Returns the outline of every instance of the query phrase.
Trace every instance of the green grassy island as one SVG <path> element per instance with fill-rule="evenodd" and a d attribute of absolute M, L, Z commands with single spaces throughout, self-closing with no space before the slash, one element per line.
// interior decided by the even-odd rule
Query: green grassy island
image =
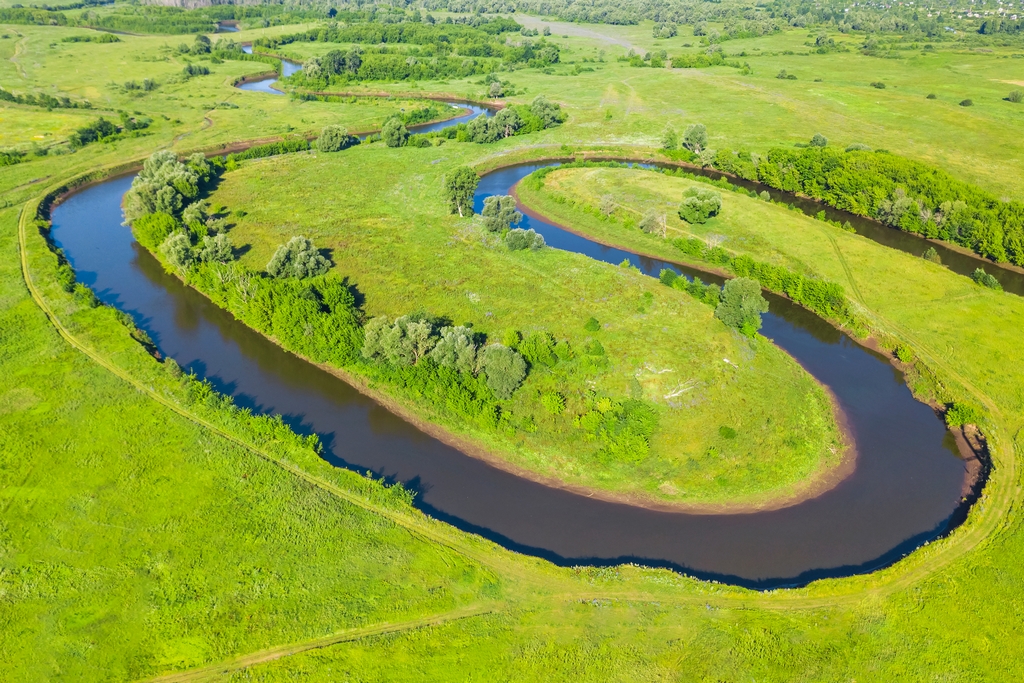
<path fill-rule="evenodd" d="M 516 8 L 456 3 L 222 4 L 190 8 L 121 2 L 32 6 L 0 0 L 0 680 L 437 681 L 999 681 L 1024 679 L 1024 643 L 1018 628 L 1024 589 L 1021 456 L 1024 451 L 1024 298 L 994 277 L 1020 278 L 1024 261 L 1024 24 L 1018 8 L 959 2 L 942 8 L 716 3 L 517 2 Z M 976 451 L 982 477 L 952 522 L 858 567 L 798 577 L 793 586 L 745 589 L 735 577 L 694 578 L 686 568 L 631 554 L 600 562 L 561 557 L 421 505 L 412 482 L 330 464 L 320 435 L 301 430 L 303 415 L 273 416 L 166 357 L 143 312 L 126 310 L 58 245 L 52 210 L 77 190 L 140 172 L 122 207 L 138 246 L 160 259 L 148 275 L 202 292 L 203 304 L 336 375 L 432 436 L 520 477 L 640 514 L 745 520 L 747 515 L 785 515 L 855 472 L 857 441 L 826 387 L 759 330 L 763 288 L 786 296 L 869 348 L 897 384 L 905 379 L 926 417 Z M 700 286 L 667 270 L 660 278 L 551 247 L 515 228 L 512 200 L 491 200 L 483 216 L 466 210 L 478 177 L 516 162 L 567 161 L 528 176 L 514 188 L 520 207 L 597 242 L 727 277 L 725 288 Z M 953 273 L 933 249 L 907 254 L 786 206 L 789 193 L 868 218 L 978 260 L 975 276 Z M 498 114 L 425 135 L 411 127 L 452 118 L 451 101 L 490 104 Z M 279 95 L 237 87 L 276 76 Z M 629 168 L 606 159 L 659 162 L 670 169 Z M 88 247 L 104 257 L 115 252 L 99 235 Z M 282 58 L 303 65 L 286 78 Z"/>

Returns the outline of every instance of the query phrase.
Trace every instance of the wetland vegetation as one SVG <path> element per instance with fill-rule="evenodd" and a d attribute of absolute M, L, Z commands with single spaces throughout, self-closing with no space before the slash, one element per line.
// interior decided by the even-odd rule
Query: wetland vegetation
<path fill-rule="evenodd" d="M 773 680 L 1014 679 L 1024 659 L 1012 629 L 1024 543 L 1019 517 L 1023 302 L 992 277 L 1024 263 L 1019 87 L 1024 83 L 1020 10 L 809 7 L 786 2 L 752 8 L 726 3 L 520 3 L 514 8 L 434 0 L 403 8 L 373 5 L 220 5 L 190 9 L 119 3 L 27 7 L 0 4 L 0 420 L 0 679 L 136 680 L 174 671 L 238 680 L 326 679 Z M 760 325 L 779 292 L 875 350 L 992 470 L 983 492 L 955 531 L 931 530 L 874 570 L 766 592 L 698 580 L 637 555 L 599 566 L 560 567 L 526 548 L 417 506 L 417 482 L 333 466 L 300 412 L 276 417 L 178 366 L 138 309 L 123 311 L 55 246 L 47 221 L 69 189 L 141 169 L 123 203 L 141 261 L 160 259 L 147 278 L 181 280 L 259 334 L 347 379 L 412 421 L 521 476 L 629 503 L 721 511 L 785 498 L 811 481 L 842 487 L 844 449 L 856 446 L 829 391 Z M 957 274 L 933 251 L 909 255 L 783 205 L 792 191 L 976 255 L 974 276 Z M 649 272 L 557 248 L 520 210 L 603 244 L 701 270 Z M 539 171 L 483 204 L 476 179 L 501 166 L 550 158 L 581 162 Z M 763 183 L 767 195 L 678 173 L 596 164 L 603 158 L 681 163 Z M 451 117 L 439 100 L 490 101 L 499 112 L 419 135 L 412 126 Z M 277 67 L 282 56 L 304 65 L 277 84 L 289 97 L 240 90 L 234 84 Z"/>

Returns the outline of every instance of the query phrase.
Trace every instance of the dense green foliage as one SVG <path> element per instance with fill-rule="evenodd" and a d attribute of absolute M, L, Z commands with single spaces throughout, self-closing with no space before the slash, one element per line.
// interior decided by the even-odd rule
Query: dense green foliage
<path fill-rule="evenodd" d="M 547 66 L 559 62 L 559 47 L 542 39 L 538 42 L 524 41 L 518 45 L 507 44 L 499 34 L 519 29 L 519 25 L 512 21 L 498 19 L 477 28 L 460 24 L 435 24 L 415 22 L 391 23 L 370 22 L 320 27 L 301 33 L 258 39 L 254 44 L 257 48 L 274 49 L 296 42 L 320 42 L 365 45 L 373 47 L 332 50 L 323 56 L 306 59 L 302 71 L 289 79 L 296 85 L 314 90 L 361 81 L 392 81 L 455 78 L 487 73 L 502 68 Z"/>
<path fill-rule="evenodd" d="M 846 152 L 826 147 L 809 147 L 801 150 L 773 149 L 765 156 L 720 151 L 715 158 L 714 167 L 785 191 L 802 193 L 846 211 L 876 218 L 891 227 L 953 242 L 994 260 L 1024 265 L 1024 202 L 1001 200 L 987 192 L 934 167 L 888 153 L 854 149 Z"/>
<path fill-rule="evenodd" d="M 768 311 L 768 304 L 761 294 L 761 286 L 757 280 L 745 277 L 737 277 L 726 282 L 722 290 L 721 299 L 715 310 L 715 316 L 727 325 L 738 329 L 747 336 L 752 336 L 762 327 L 761 314 Z"/>
<path fill-rule="evenodd" d="M 323 128 L 316 142 L 317 150 L 321 152 L 337 152 L 359 143 L 359 138 L 348 134 L 347 130 L 344 126 L 332 125 Z"/>
<path fill-rule="evenodd" d="M 469 167 L 462 166 L 452 171 L 445 181 L 445 196 L 449 204 L 451 214 L 458 213 L 460 217 L 473 214 L 473 199 L 476 188 L 479 182 L 479 175 Z"/>
<path fill-rule="evenodd" d="M 504 237 L 505 243 L 509 250 L 516 251 L 529 249 L 536 250 L 545 246 L 545 242 L 544 237 L 532 229 L 525 230 L 518 228 L 513 228 L 506 233 Z"/>
<path fill-rule="evenodd" d="M 93 108 L 91 104 L 88 100 L 78 101 L 74 101 L 65 96 L 56 97 L 45 93 L 28 93 L 21 95 L 15 94 L 0 87 L 0 101 L 43 107 L 47 109 L 65 108 L 72 109 L 78 108 L 87 109 Z"/>
<path fill-rule="evenodd" d="M 708 188 L 692 187 L 684 192 L 683 199 L 679 209 L 679 217 L 689 223 L 702 224 L 718 214 L 722 207 L 721 195 L 717 192 Z"/>
<path fill-rule="evenodd" d="M 331 264 L 329 260 L 320 253 L 309 239 L 302 236 L 295 236 L 286 243 L 278 247 L 266 268 L 267 272 L 274 278 L 290 278 L 301 279 L 313 277 L 325 274 L 330 268 Z"/>
<path fill-rule="evenodd" d="M 491 232 L 503 233 L 521 221 L 522 215 L 516 208 L 516 201 L 514 197 L 493 195 L 485 198 L 481 214 L 485 228 Z"/>

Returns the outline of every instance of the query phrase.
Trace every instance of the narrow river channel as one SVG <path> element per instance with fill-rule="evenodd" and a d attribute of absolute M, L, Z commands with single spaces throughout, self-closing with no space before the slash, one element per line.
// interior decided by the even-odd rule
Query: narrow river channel
<path fill-rule="evenodd" d="M 672 568 L 696 576 L 763 589 L 802 584 L 817 578 L 861 573 L 890 564 L 922 544 L 945 533 L 962 520 L 966 507 L 961 498 L 966 469 L 952 438 L 931 408 L 914 400 L 900 373 L 883 357 L 864 349 L 811 313 L 779 297 L 771 297 L 763 332 L 833 391 L 846 415 L 859 452 L 855 472 L 822 496 L 780 510 L 747 514 L 705 515 L 656 511 L 594 499 L 534 483 L 490 466 L 428 436 L 334 377 L 279 348 L 167 273 L 122 224 L 120 202 L 132 179 L 124 176 L 85 189 L 54 207 L 52 237 L 65 253 L 82 281 L 93 288 L 102 301 L 130 313 L 163 352 L 255 412 L 280 414 L 298 433 L 318 433 L 325 445 L 324 457 L 334 464 L 403 483 L 417 492 L 416 504 L 423 512 L 513 549 L 565 565 L 633 562 Z M 685 268 L 594 243 L 529 216 L 522 225 L 541 231 L 550 246 L 616 264 L 625 258 L 655 277 L 663 266 L 691 275 Z M 487 194 L 505 194 L 538 165 L 524 165 L 494 171 L 482 178 L 476 197 L 478 208 Z"/>

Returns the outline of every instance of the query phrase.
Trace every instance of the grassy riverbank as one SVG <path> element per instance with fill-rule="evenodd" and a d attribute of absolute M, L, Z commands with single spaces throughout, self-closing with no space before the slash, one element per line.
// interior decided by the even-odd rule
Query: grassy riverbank
<path fill-rule="evenodd" d="M 447 426 L 478 441 L 512 465 L 564 483 L 668 503 L 746 504 L 789 494 L 794 487 L 838 464 L 842 448 L 826 394 L 790 358 L 769 344 L 744 338 L 713 318 L 713 310 L 638 274 L 552 249 L 511 253 L 476 222 L 449 215 L 440 191 L 444 175 L 458 165 L 479 159 L 486 148 L 468 145 L 396 150 L 373 144 L 336 155 L 292 155 L 252 163 L 225 175 L 211 203 L 247 213 L 228 234 L 245 251 L 240 264 L 261 271 L 279 244 L 300 233 L 330 251 L 336 273 L 347 277 L 365 297 L 366 314 L 396 316 L 420 309 L 464 323 L 498 341 L 509 328 L 524 334 L 545 330 L 577 350 L 575 362 L 546 371 L 538 366 L 507 406 L 514 424 L 532 423 L 534 429 L 518 428 L 512 438 L 448 419 Z M 643 399 L 658 407 L 659 426 L 651 438 L 651 455 L 638 463 L 600 457 L 601 442 L 586 438 L 586 430 L 576 424 L 594 394 L 614 400 Z M 566 412 L 556 416 L 544 408 L 541 397 L 555 391 L 566 397 Z M 421 404 L 422 415 L 436 421 L 440 416 Z M 599 330 L 584 329 L 590 317 L 600 322 Z M 596 342 L 604 349 L 598 356 L 585 351 Z"/>

